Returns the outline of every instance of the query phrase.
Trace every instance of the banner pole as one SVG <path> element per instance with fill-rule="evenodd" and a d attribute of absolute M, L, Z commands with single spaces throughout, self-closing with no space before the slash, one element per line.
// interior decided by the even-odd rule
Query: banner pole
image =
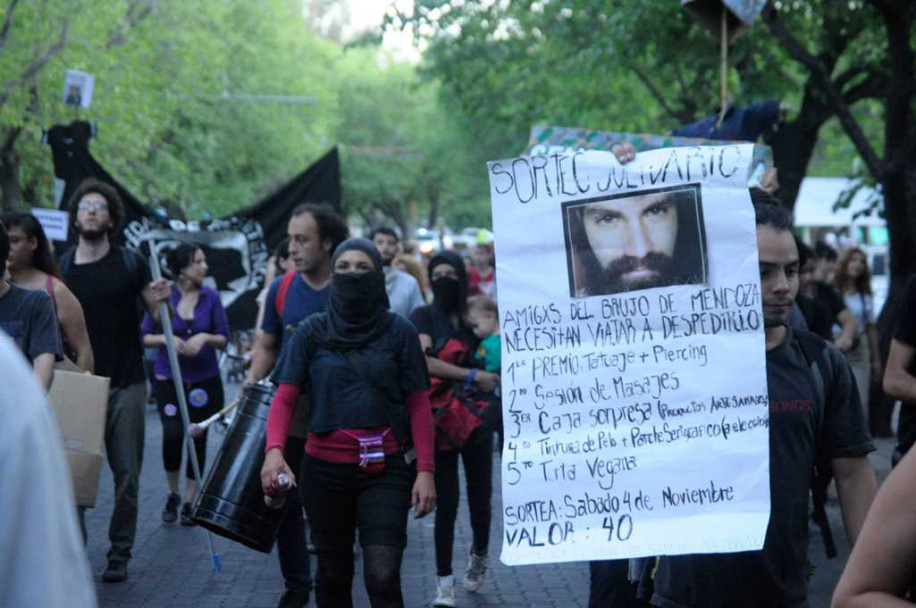
<path fill-rule="evenodd" d="M 716 125 L 717 129 L 721 128 L 726 114 L 727 104 L 728 76 L 729 65 L 728 62 L 728 49 L 729 45 L 728 36 L 728 8 L 723 4 L 722 11 L 721 26 L 720 37 L 721 35 L 720 46 L 720 110 Z"/>
<path fill-rule="evenodd" d="M 183 448 L 192 466 L 193 473 L 198 487 L 198 498 L 203 490 L 203 486 L 200 466 L 193 444 L 193 440 L 188 433 L 190 423 L 186 397 L 175 345 L 175 341 L 168 304 L 161 301 L 157 304 L 160 317 L 160 321 L 166 341 L 166 347 L 179 407 L 183 423 Z M 153 280 L 157 281 L 162 277 L 156 248 L 154 240 L 149 240 L 150 254 L 150 266 Z M 219 574 L 221 569 L 219 556 L 215 552 L 211 535 L 205 528 L 201 528 L 205 536 L 214 572 Z"/>

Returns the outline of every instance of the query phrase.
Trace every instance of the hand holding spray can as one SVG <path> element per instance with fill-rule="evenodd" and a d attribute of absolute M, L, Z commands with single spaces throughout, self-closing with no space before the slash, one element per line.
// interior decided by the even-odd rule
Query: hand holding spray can
<path fill-rule="evenodd" d="M 292 486 L 292 479 L 284 473 L 279 473 L 277 480 L 281 492 L 274 497 L 266 495 L 264 497 L 265 504 L 272 509 L 279 509 L 283 507 L 287 499 L 287 494 Z"/>

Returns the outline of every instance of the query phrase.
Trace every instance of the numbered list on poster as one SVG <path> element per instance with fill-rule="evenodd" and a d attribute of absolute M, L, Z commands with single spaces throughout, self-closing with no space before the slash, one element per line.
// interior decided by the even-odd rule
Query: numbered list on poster
<path fill-rule="evenodd" d="M 522 158 L 490 163 L 502 345 L 502 393 L 505 440 L 502 458 L 503 524 L 503 562 L 520 564 L 759 549 L 763 543 L 769 510 L 768 417 L 762 311 L 753 214 L 746 187 L 746 166 L 753 154 L 749 145 L 720 148 L 673 149 L 644 153 L 624 168 L 609 154 L 597 152 Z"/>

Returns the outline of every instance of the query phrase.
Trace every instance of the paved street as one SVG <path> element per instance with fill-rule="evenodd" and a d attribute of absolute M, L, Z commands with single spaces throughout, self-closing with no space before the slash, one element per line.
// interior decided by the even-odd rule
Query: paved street
<path fill-rule="evenodd" d="M 145 459 L 141 481 L 140 517 L 129 582 L 117 585 L 101 584 L 99 580 L 108 547 L 107 528 L 112 506 L 113 488 L 110 472 L 104 465 L 98 504 L 86 514 L 89 533 L 88 551 L 102 607 L 153 607 L 186 608 L 239 607 L 266 608 L 275 606 L 283 586 L 275 554 L 264 555 L 217 536 L 213 537 L 217 552 L 221 556 L 223 572 L 217 575 L 212 572 L 204 536 L 200 528 L 161 524 L 160 513 L 167 493 L 164 473 L 161 464 L 161 427 L 154 408 L 147 408 Z M 475 596 L 459 590 L 459 606 L 558 607 L 587 606 L 588 570 L 586 563 L 517 567 L 510 568 L 499 563 L 498 556 L 501 546 L 501 499 L 496 465 L 490 568 L 487 585 Z M 408 547 L 405 557 L 402 577 L 406 607 L 428 606 L 435 590 L 433 519 L 410 521 Z M 834 496 L 829 509 L 841 557 L 830 562 L 823 559 L 823 546 L 816 528 L 812 528 L 811 557 L 817 567 L 811 590 L 811 607 L 826 607 L 848 551 Z M 455 574 L 463 573 L 465 552 L 470 542 L 470 529 L 464 507 L 456 531 Z M 883 479 L 889 467 L 891 442 L 883 439 L 873 461 Z M 356 606 L 369 606 L 360 578 L 355 585 Z M 224 435 L 211 432 L 209 456 L 214 457 Z"/>

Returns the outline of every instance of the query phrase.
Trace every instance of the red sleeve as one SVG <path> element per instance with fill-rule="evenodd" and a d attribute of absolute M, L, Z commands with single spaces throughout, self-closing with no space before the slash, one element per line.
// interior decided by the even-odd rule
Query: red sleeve
<path fill-rule="evenodd" d="M 434 429 L 432 413 L 432 408 L 429 399 L 427 390 L 409 393 L 405 398 L 410 419 L 412 437 L 417 457 L 417 471 L 435 472 L 434 435 Z"/>
<path fill-rule="evenodd" d="M 295 385 L 287 383 L 281 383 L 271 402 L 268 415 L 266 437 L 265 454 L 273 448 L 278 447 L 282 450 L 285 446 L 289 430 L 295 411 L 300 392 L 300 388 Z"/>

